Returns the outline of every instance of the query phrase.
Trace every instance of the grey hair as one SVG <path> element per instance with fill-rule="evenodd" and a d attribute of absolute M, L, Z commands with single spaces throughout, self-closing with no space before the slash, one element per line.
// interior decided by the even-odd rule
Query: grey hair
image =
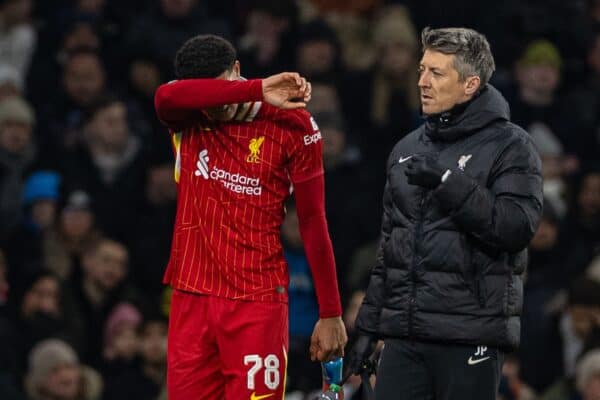
<path fill-rule="evenodd" d="M 495 62 L 488 42 L 484 35 L 474 30 L 466 28 L 448 28 L 432 29 L 427 27 L 422 30 L 421 36 L 422 48 L 423 52 L 428 49 L 440 52 L 449 55 L 454 55 L 454 67 L 457 71 L 459 75 L 459 79 L 462 81 L 471 76 L 479 76 L 482 87 L 487 84 L 495 69 Z"/>

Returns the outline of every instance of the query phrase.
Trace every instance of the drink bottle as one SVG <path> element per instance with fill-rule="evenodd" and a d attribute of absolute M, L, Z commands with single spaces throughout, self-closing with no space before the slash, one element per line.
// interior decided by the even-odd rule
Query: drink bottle
<path fill-rule="evenodd" d="M 319 398 L 323 400 L 343 400 L 342 380 L 343 366 L 343 358 L 340 357 L 327 362 L 322 362 L 321 365 L 323 381 L 323 392 Z"/>

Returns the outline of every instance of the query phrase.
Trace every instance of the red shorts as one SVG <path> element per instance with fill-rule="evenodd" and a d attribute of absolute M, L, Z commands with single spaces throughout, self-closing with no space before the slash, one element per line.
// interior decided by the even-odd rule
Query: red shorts
<path fill-rule="evenodd" d="M 200 295 L 174 290 L 171 302 L 168 339 L 168 361 L 167 380 L 169 400 L 279 400 L 283 399 L 287 362 L 288 338 L 288 305 L 283 303 L 267 303 L 240 301 L 217 297 Z"/>

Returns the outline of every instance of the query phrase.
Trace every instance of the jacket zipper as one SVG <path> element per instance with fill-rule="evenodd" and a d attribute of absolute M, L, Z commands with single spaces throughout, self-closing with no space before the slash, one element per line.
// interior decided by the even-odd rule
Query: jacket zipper
<path fill-rule="evenodd" d="M 424 212 L 424 208 L 426 201 L 427 192 L 423 191 L 420 198 L 419 205 L 419 214 L 416 226 L 413 245 L 413 260 L 411 270 L 411 294 L 409 300 L 409 320 L 408 331 L 410 339 L 413 340 L 413 317 L 416 300 L 416 277 L 417 275 L 416 270 L 418 262 L 418 243 L 420 242 L 422 233 Z"/>

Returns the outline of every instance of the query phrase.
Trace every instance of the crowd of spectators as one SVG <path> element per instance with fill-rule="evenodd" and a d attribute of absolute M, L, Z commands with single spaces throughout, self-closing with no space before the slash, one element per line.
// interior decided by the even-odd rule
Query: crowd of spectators
<path fill-rule="evenodd" d="M 426 26 L 468 26 L 487 35 L 498 66 L 491 82 L 510 101 L 512 120 L 526 129 L 534 139 L 543 160 L 545 206 L 542 222 L 531 244 L 523 310 L 521 349 L 508 357 L 500 390 L 502 400 L 598 400 L 600 393 L 600 0 L 511 0 L 491 2 L 474 0 L 210 0 L 0 0 L 0 398 L 38 400 L 165 399 L 166 337 L 170 291 L 160 283 L 169 254 L 176 195 L 170 138 L 154 114 L 153 95 L 159 84 L 173 79 L 172 58 L 184 40 L 202 32 L 221 35 L 236 44 L 244 77 L 258 78 L 286 70 L 297 71 L 312 81 L 313 95 L 309 107 L 323 134 L 328 222 L 335 252 L 347 326 L 350 337 L 378 240 L 386 159 L 393 144 L 422 122 L 416 83 L 420 47 L 419 32 Z M 288 399 L 302 400 L 320 386 L 320 367 L 308 360 L 308 341 L 319 312 L 292 202 L 281 233 L 290 270 L 290 345 Z M 347 399 L 352 399 L 358 383 L 355 379 L 346 384 Z"/>

